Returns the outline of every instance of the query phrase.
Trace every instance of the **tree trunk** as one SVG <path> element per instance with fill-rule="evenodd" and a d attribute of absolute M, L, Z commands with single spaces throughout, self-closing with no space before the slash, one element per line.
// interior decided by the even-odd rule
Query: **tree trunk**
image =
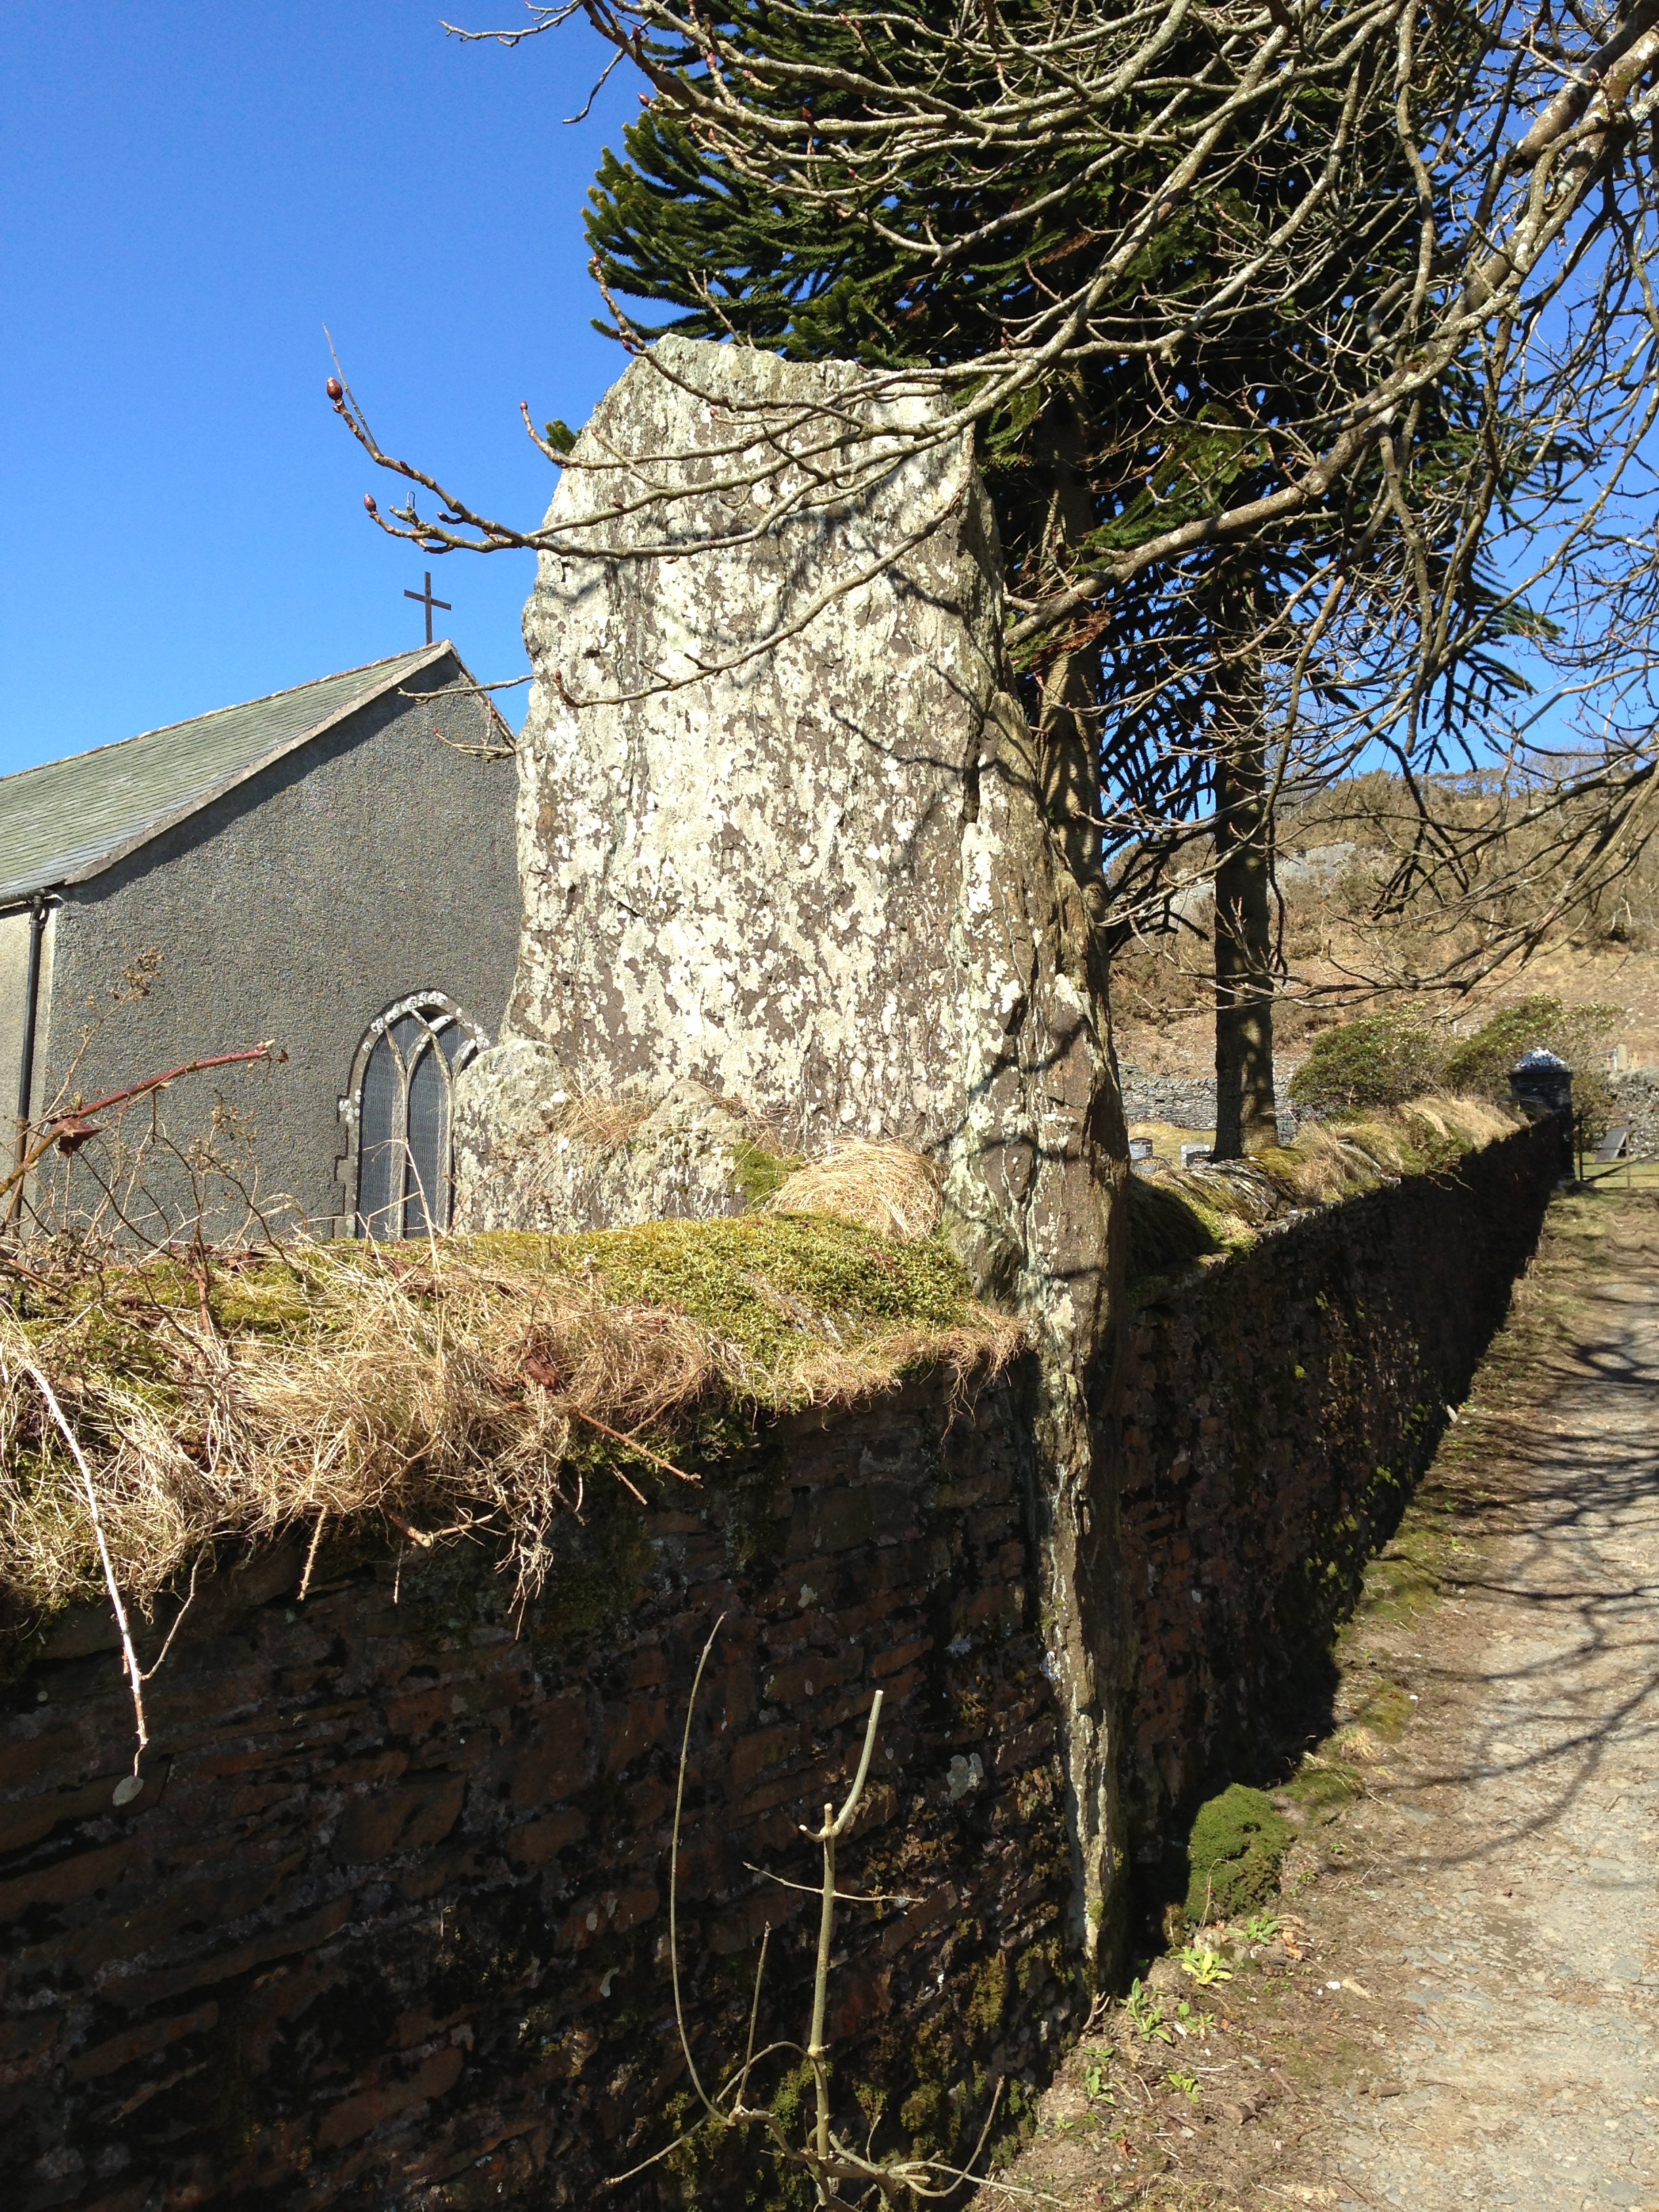
<path fill-rule="evenodd" d="M 1061 652 L 1049 664 L 1042 675 L 1036 726 L 1045 815 L 1088 917 L 1091 937 L 1103 920 L 1105 902 L 1100 820 L 1103 802 L 1100 786 L 1101 719 L 1097 660 L 1088 654 Z M 1052 402 L 1041 428 L 1038 452 L 1050 495 L 1044 554 L 1060 574 L 1066 573 L 1094 524 L 1094 508 L 1082 464 L 1090 441 L 1074 400 L 1061 396 Z M 1090 957 L 1096 986 L 1103 994 L 1107 988 L 1103 945 L 1094 945 Z"/>
<path fill-rule="evenodd" d="M 980 1287 L 1006 1296 L 1022 1317 L 1034 1356 L 1030 1369 L 1030 1492 L 1047 1666 L 1062 1711 L 1067 1813 L 1076 1879 L 1072 1936 L 1093 1986 L 1111 1987 L 1127 1946 L 1127 1843 L 1120 1788 L 1133 1637 L 1118 1549 L 1116 1464 L 1107 1415 L 1121 1315 L 1128 1152 L 1111 1042 L 1103 914 L 1097 702 L 1087 655 L 1060 655 L 1046 669 L 1030 720 L 1009 691 L 996 700 L 981 742 L 981 810 L 964 830 L 964 876 L 986 891 L 965 907 L 959 936 L 965 997 L 999 1012 L 969 1070 L 967 1107 L 948 1192 L 969 1238 L 995 1270 Z M 1074 462 L 1082 432 L 1069 411 L 1057 421 L 1049 460 L 1050 527 L 1060 547 L 1079 543 L 1091 521 L 1085 488 Z"/>
<path fill-rule="evenodd" d="M 1214 947 L 1217 1121 L 1213 1158 L 1234 1160 L 1278 1141 L 1273 1040 L 1273 951 L 1271 917 L 1273 822 L 1268 786 L 1261 668 L 1258 652 L 1249 647 L 1236 659 L 1218 659 L 1212 682 L 1212 738 L 1216 849 Z M 1247 635 L 1253 618 L 1246 605 L 1232 635 Z M 1224 627 L 1218 646 L 1228 642 Z"/>

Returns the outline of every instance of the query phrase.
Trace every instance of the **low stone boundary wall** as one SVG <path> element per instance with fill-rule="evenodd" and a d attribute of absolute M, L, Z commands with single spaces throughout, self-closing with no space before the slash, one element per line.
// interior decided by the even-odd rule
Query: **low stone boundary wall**
<path fill-rule="evenodd" d="M 1122 1561 L 1137 1619 L 1136 1692 L 1125 1779 L 1134 1850 L 1142 1860 L 1158 1859 L 1207 1789 L 1260 1769 L 1291 1705 L 1318 1723 L 1328 1692 L 1330 1629 L 1350 1608 L 1365 1562 L 1388 1537 L 1505 1311 L 1511 1285 L 1534 1249 L 1558 1170 L 1556 1125 L 1539 1121 L 1436 1174 L 1414 1177 L 1317 1213 L 1230 1262 L 1207 1268 L 1133 1316 L 1121 1376 Z"/>
<path fill-rule="evenodd" d="M 1190 1078 L 1152 1073 L 1125 1063 L 1120 1069 L 1125 1121 L 1131 1126 L 1143 1122 L 1161 1123 L 1179 1128 L 1214 1129 L 1216 1120 L 1216 1085 L 1213 1078 Z M 1289 1069 L 1275 1069 L 1279 1142 L 1293 1142 L 1300 1121 L 1288 1100 Z"/>
<path fill-rule="evenodd" d="M 1626 1123 L 1631 1130 L 1626 1149 L 1629 1158 L 1644 1160 L 1659 1158 L 1659 1068 L 1626 1069 L 1609 1078 L 1613 1096 L 1612 1121 Z"/>
<path fill-rule="evenodd" d="M 943 2148 L 972 2147 L 997 2077 L 1036 2082 L 1075 2002 L 1060 1931 L 1072 1884 L 1051 1705 L 1033 1619 L 1017 1379 L 959 1404 L 931 1379 L 856 1413 L 790 1422 L 648 1512 L 596 1473 L 587 1527 L 560 1531 L 561 1570 L 520 1620 L 484 1552 L 464 1543 L 425 1563 L 334 1556 L 299 1604 L 300 1548 L 219 1580 L 146 1692 L 153 1741 L 143 1793 L 125 1808 L 112 1799 L 131 1753 L 131 1711 L 103 1620 L 88 1616 L 7 1695 L 0 1750 L 0 2169 L 9 2212 L 70 2204 L 125 2212 L 256 2192 L 280 2205 L 584 2205 L 692 2115 L 671 2001 L 665 1887 L 678 1744 L 698 1652 L 723 1614 L 694 1731 L 680 1872 L 682 1981 L 702 2068 L 718 2080 L 742 2048 L 761 1931 L 772 1923 L 762 2037 L 806 2038 L 815 1901 L 755 1878 L 751 1863 L 810 1885 L 817 1868 L 797 1827 L 846 1785 L 875 1687 L 887 1694 L 866 1812 L 840 1860 L 842 1887 L 911 1895 L 914 1904 L 847 1915 L 831 2017 L 850 2125 L 863 2101 L 888 2103 L 894 2127 Z M 605 2201 L 676 2206 L 710 2159 L 706 2147 Z"/>
<path fill-rule="evenodd" d="M 1018 2122 L 1084 2003 L 1067 1950 L 1074 1888 L 1054 1706 L 1040 1635 L 1024 1371 L 960 1400 L 929 1376 L 858 1410 L 793 1419 L 704 1457 L 702 1486 L 642 1508 L 596 1469 L 585 1525 L 560 1531 L 557 1573 L 521 1616 L 480 1544 L 398 1559 L 325 1550 L 301 1605 L 300 1546 L 212 1578 L 147 1693 L 154 1744 L 137 1799 L 114 1802 L 131 1756 L 131 1712 L 111 1633 L 90 1611 L 0 1694 L 0 2176 L 9 2211 L 149 2212 L 258 2193 L 265 2205 L 418 2212 L 597 2202 L 604 2179 L 648 2155 L 692 2110 L 673 2023 L 665 1891 L 678 1741 L 697 1653 L 723 1613 L 693 1734 L 681 1863 L 683 1988 L 696 2051 L 709 2072 L 741 2049 L 762 1929 L 773 1926 L 760 2033 L 805 2039 L 813 1904 L 750 1871 L 815 1879 L 799 1831 L 848 1775 L 874 1687 L 887 1692 L 868 1809 L 840 1861 L 841 1886 L 915 1900 L 844 1913 L 831 2014 L 844 2124 L 882 2109 L 884 2136 L 964 2153 L 1005 2078 L 1000 2130 Z M 1115 1405 L 1124 1595 L 1136 1652 L 1123 1780 L 1135 1851 L 1155 1858 L 1198 1791 L 1259 1759 L 1289 1687 L 1316 1674 L 1330 1625 L 1434 1443 L 1532 1246 L 1554 1169 L 1535 1128 L 1460 1164 L 1293 1224 L 1242 1259 L 1200 1270 L 1132 1317 Z M 621 2207 L 782 2202 L 765 2166 L 734 2175 L 703 2142 L 608 2197 Z M 768 2087 L 787 2110 L 800 2082 L 782 2066 Z"/>

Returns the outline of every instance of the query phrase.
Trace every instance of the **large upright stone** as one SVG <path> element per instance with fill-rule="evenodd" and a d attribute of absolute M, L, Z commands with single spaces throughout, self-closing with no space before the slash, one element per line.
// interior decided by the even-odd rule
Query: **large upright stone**
<path fill-rule="evenodd" d="M 470 1156 L 492 1151 L 487 1100 L 497 1066 L 513 1055 L 517 1150 L 463 1163 L 474 1206 L 507 1207 L 536 1152 L 526 1112 L 526 1041 L 543 1048 L 545 1096 L 664 1096 L 688 1080 L 756 1118 L 786 1147 L 812 1153 L 849 1134 L 889 1137 L 937 1152 L 962 1120 L 965 1039 L 959 929 L 969 893 L 963 841 L 975 809 L 981 732 L 999 683 L 997 556 L 985 498 L 962 436 L 895 462 L 866 438 L 853 447 L 851 493 L 812 495 L 806 469 L 778 467 L 781 447 L 823 461 L 828 407 L 863 374 L 848 364 L 795 365 L 746 348 L 665 340 L 628 368 L 578 441 L 546 524 L 593 550 L 544 553 L 524 625 L 536 681 L 521 754 L 520 862 L 525 905 L 518 976 L 501 1049 L 468 1073 L 462 1140 Z M 878 422 L 926 422 L 933 401 L 902 392 L 883 404 Z"/>
<path fill-rule="evenodd" d="M 1109 1945 L 1117 1903 L 1114 1735 L 1127 1649 L 1113 1565 L 1115 1518 L 1093 1421 L 1109 1349 L 1112 1197 L 1126 1172 L 1087 856 L 1091 762 L 1031 732 L 1003 672 L 998 548 L 969 447 L 922 391 L 871 396 L 866 374 L 848 364 L 793 365 L 747 349 L 664 340 L 630 367 L 580 436 L 555 501 L 526 626 L 535 687 L 520 750 L 523 921 L 518 977 L 503 1040 L 458 1079 L 457 1170 L 460 1226 L 600 1226 L 670 1209 L 688 1216 L 741 1209 L 740 1152 L 753 1133 L 811 1155 L 854 1134 L 906 1141 L 942 1164 L 950 1227 L 980 1287 L 1018 1307 L 1037 1356 L 1030 1418 L 1050 1665 L 1067 1707 L 1068 1797 L 1079 1868 L 1077 1937 L 1091 1954 Z"/>

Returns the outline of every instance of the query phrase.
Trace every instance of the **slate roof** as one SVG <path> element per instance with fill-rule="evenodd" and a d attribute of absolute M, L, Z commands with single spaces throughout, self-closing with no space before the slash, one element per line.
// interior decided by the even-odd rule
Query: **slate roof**
<path fill-rule="evenodd" d="M 444 641 L 0 778 L 0 906 L 48 889 L 87 880 L 416 673 L 454 653 Z"/>

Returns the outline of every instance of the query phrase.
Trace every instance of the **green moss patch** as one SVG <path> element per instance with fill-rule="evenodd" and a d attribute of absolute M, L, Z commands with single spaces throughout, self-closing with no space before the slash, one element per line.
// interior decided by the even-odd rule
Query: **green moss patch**
<path fill-rule="evenodd" d="M 970 1297 L 963 1268 L 941 1239 L 911 1244 L 891 1243 L 854 1224 L 828 1216 L 759 1214 L 702 1222 L 665 1222 L 573 1237 L 482 1236 L 466 1241 L 478 1259 L 509 1255 L 516 1264 L 537 1266 L 599 1293 L 615 1306 L 671 1310 L 704 1328 L 747 1376 L 776 1372 L 798 1349 L 804 1334 L 852 1349 L 859 1341 L 897 1329 L 942 1332 L 972 1327 L 985 1318 Z"/>
<path fill-rule="evenodd" d="M 748 1206 L 758 1209 L 766 1204 L 795 1170 L 804 1164 L 800 1156 L 775 1153 L 745 1139 L 736 1146 L 733 1156 L 736 1181 Z"/>
<path fill-rule="evenodd" d="M 1364 1784 L 1358 1768 L 1331 1754 L 1328 1748 L 1324 1753 L 1310 1755 L 1280 1795 L 1311 1819 L 1328 1819 L 1343 1806 L 1363 1794 Z"/>
<path fill-rule="evenodd" d="M 1263 1791 L 1235 1784 L 1200 1807 L 1193 1824 L 1188 1847 L 1189 1880 L 1185 1911 L 1194 1924 L 1241 1917 L 1266 1904 L 1277 1892 L 1280 1865 L 1295 1832 Z"/>
<path fill-rule="evenodd" d="M 493 1235 L 399 1244 L 297 1244 L 280 1253 L 206 1255 L 198 1269 L 170 1259 L 40 1265 L 0 1291 L 0 1607 L 25 1634 L 56 1607 L 101 1588 L 96 1530 L 70 1448 L 30 1370 L 46 1376 L 92 1469 L 100 1516 L 123 1589 L 143 1604 L 211 1546 L 269 1541 L 295 1528 L 337 1538 L 354 1525 L 424 1548 L 441 1534 L 487 1529 L 515 1559 L 521 1591 L 541 1587 L 565 1542 L 576 1611 L 602 1610 L 611 1569 L 568 1540 L 595 1476 L 615 1477 L 635 1508 L 675 1477 L 747 1448 L 769 1416 L 815 1405 L 853 1404 L 930 1366 L 963 1378 L 996 1370 L 1022 1341 L 1016 1324 L 975 1303 L 961 1266 L 941 1239 L 904 1243 L 828 1216 L 757 1214 L 733 1220 L 665 1223 L 585 1236 Z"/>
<path fill-rule="evenodd" d="M 1220 1254 L 1225 1248 L 1217 1217 L 1187 1189 L 1170 1180 L 1154 1182 L 1132 1173 L 1127 1184 L 1128 1276 L 1131 1281 L 1141 1281 L 1171 1273 L 1204 1257 Z"/>

